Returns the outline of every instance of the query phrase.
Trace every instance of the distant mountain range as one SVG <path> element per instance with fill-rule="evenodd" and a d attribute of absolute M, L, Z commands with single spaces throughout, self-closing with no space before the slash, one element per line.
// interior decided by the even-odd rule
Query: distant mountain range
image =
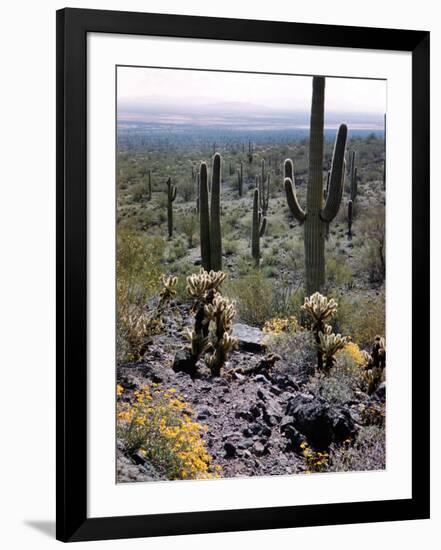
<path fill-rule="evenodd" d="M 241 129 L 247 128 L 256 130 L 302 128 L 308 128 L 310 113 L 306 111 L 281 109 L 241 102 L 225 102 L 201 104 L 196 102 L 188 101 L 183 104 L 155 98 L 150 103 L 140 100 L 131 101 L 119 100 L 118 105 L 118 125 L 131 126 L 138 123 L 149 124 L 188 125 L 203 127 Z M 349 112 L 326 112 L 325 117 L 325 126 L 330 129 L 337 126 L 344 121 L 354 129 L 383 130 L 383 113 L 357 113 Z"/>

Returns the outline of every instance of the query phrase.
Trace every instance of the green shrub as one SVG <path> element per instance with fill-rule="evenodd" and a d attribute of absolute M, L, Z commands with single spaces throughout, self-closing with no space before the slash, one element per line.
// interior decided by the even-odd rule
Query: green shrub
<path fill-rule="evenodd" d="M 386 451 L 385 428 L 380 426 L 372 425 L 361 428 L 353 444 L 347 443 L 339 447 L 331 446 L 329 460 L 328 471 L 332 472 L 351 471 L 368 471 L 385 469 L 386 465 Z"/>
<path fill-rule="evenodd" d="M 331 257 L 326 260 L 326 281 L 328 287 L 346 287 L 351 285 L 353 277 L 352 269 L 344 258 L 339 260 Z"/>
<path fill-rule="evenodd" d="M 229 286 L 228 295 L 235 299 L 237 303 L 238 317 L 244 322 L 252 325 L 263 326 L 266 321 L 275 316 L 273 313 L 273 286 L 271 282 L 267 280 L 259 270 L 255 270 L 245 275 L 240 279 L 231 282 Z"/>
<path fill-rule="evenodd" d="M 348 297 L 340 296 L 336 297 L 339 305 L 338 311 L 333 323 L 335 330 L 343 334 L 350 335 L 353 342 L 357 343 L 362 349 L 370 348 L 376 335 L 385 335 L 385 299 L 383 293 L 373 295 Z"/>

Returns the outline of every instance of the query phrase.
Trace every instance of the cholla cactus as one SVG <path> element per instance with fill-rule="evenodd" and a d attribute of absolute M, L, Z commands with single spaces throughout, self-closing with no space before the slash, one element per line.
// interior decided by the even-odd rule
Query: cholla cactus
<path fill-rule="evenodd" d="M 373 364 L 375 368 L 384 369 L 386 365 L 386 352 L 385 341 L 384 337 L 377 335 L 374 342 L 371 355 Z"/>
<path fill-rule="evenodd" d="M 205 352 L 204 359 L 213 376 L 218 376 L 230 352 L 236 346 L 237 341 L 232 335 L 233 321 L 236 314 L 235 304 L 220 294 L 219 287 L 227 276 L 224 272 L 206 271 L 202 268 L 199 273 L 187 277 L 187 291 L 190 297 L 195 299 L 193 310 L 195 321 L 193 330 L 187 329 L 184 335 L 190 343 L 190 352 L 191 356 L 186 362 L 192 373 L 196 374 L 196 364 L 201 354 Z"/>
<path fill-rule="evenodd" d="M 194 357 L 198 358 L 199 356 L 206 347 L 208 343 L 208 337 L 204 336 L 201 331 L 196 332 L 194 329 L 189 329 L 187 328 L 183 334 L 185 338 L 189 341 L 190 345 L 191 355 Z"/>
<path fill-rule="evenodd" d="M 318 292 L 317 292 L 308 297 L 306 297 L 302 309 L 309 314 L 313 321 L 311 328 L 314 334 L 315 340 L 317 347 L 317 364 L 319 370 L 323 370 L 324 366 L 323 360 L 325 354 L 321 348 L 321 343 L 320 334 L 327 335 L 328 325 L 326 325 L 326 321 L 330 320 L 336 313 L 338 308 L 337 302 L 333 299 L 329 300 Z"/>
<path fill-rule="evenodd" d="M 375 368 L 366 370 L 364 373 L 364 379 L 367 386 L 367 393 L 370 395 L 375 392 L 375 391 L 383 380 L 383 370 L 380 368 Z"/>
<path fill-rule="evenodd" d="M 225 332 L 230 332 L 232 329 L 232 323 L 236 313 L 236 311 L 234 303 L 229 301 L 229 299 L 218 294 L 217 294 L 211 304 L 207 304 L 204 309 L 207 322 L 213 322 L 220 329 L 222 334 Z"/>
<path fill-rule="evenodd" d="M 177 291 L 176 288 L 178 280 L 177 276 L 168 276 L 162 275 L 161 280 L 163 287 L 159 293 L 160 300 L 167 301 L 176 296 Z"/>
<path fill-rule="evenodd" d="M 205 321 L 209 326 L 209 333 L 208 338 L 209 342 L 204 360 L 210 369 L 213 376 L 219 376 L 222 367 L 225 363 L 228 355 L 233 348 L 237 346 L 237 339 L 231 335 L 233 325 L 233 321 L 236 314 L 235 304 L 228 299 L 217 293 L 212 303 L 205 306 Z"/>
<path fill-rule="evenodd" d="M 201 298 L 210 290 L 218 291 L 220 286 L 226 278 L 226 273 L 219 271 L 212 271 L 208 272 L 201 268 L 199 272 L 188 277 L 186 290 L 190 297 L 195 298 Z"/>
<path fill-rule="evenodd" d="M 317 325 L 320 330 L 324 331 L 324 323 L 336 314 L 338 307 L 338 303 L 333 299 L 329 300 L 318 292 L 316 292 L 309 297 L 306 296 L 302 309 L 308 313 L 312 318 L 314 322 L 313 330 Z"/>
<path fill-rule="evenodd" d="M 349 337 L 344 337 L 340 334 L 336 334 L 332 333 L 332 327 L 326 324 L 324 332 L 320 331 L 318 334 L 319 338 L 319 344 L 320 350 L 326 360 L 325 367 L 326 371 L 329 371 L 335 364 L 335 355 L 339 350 L 343 349 L 345 345 L 350 341 Z"/>

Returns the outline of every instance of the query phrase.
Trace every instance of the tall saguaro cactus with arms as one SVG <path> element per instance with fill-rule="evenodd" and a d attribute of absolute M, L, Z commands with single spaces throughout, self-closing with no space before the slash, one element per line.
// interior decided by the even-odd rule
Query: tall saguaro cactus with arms
<path fill-rule="evenodd" d="M 285 161 L 285 176 L 284 183 L 288 205 L 295 218 L 304 225 L 305 275 L 306 292 L 309 295 L 321 289 L 325 283 L 325 240 L 326 224 L 331 222 L 335 217 L 338 211 L 343 193 L 344 173 L 344 157 L 347 135 L 347 127 L 344 123 L 340 125 L 335 142 L 328 192 L 324 206 L 323 203 L 323 159 L 325 78 L 317 77 L 313 78 L 313 86 L 310 131 L 309 158 L 309 168 L 306 203 L 306 210 L 301 208 L 296 195 L 293 164 L 291 160 Z"/>

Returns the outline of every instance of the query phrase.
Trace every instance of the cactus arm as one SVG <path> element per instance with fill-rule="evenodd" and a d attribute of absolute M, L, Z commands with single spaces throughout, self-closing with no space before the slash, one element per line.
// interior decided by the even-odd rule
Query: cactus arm
<path fill-rule="evenodd" d="M 294 182 L 294 173 L 293 164 L 291 159 L 286 159 L 284 162 L 284 179 L 288 178 L 292 181 Z"/>
<path fill-rule="evenodd" d="M 222 269 L 222 241 L 220 215 L 220 197 L 221 175 L 221 158 L 219 153 L 215 153 L 213 161 L 211 196 L 210 223 L 210 246 L 211 270 L 218 271 Z"/>
<path fill-rule="evenodd" d="M 268 218 L 264 217 L 261 224 L 259 235 L 259 237 L 262 237 L 265 233 L 267 225 L 267 219 Z"/>
<path fill-rule="evenodd" d="M 202 266 L 207 271 L 211 271 L 210 244 L 210 230 L 209 207 L 209 202 L 207 168 L 206 164 L 203 162 L 200 167 L 199 188 L 199 202 L 200 224 L 200 236 L 201 254 Z"/>
<path fill-rule="evenodd" d="M 324 208 L 320 211 L 320 216 L 322 220 L 328 223 L 333 220 L 339 210 L 343 189 L 345 162 L 344 158 L 347 136 L 347 128 L 346 124 L 341 124 L 338 131 L 334 147 L 330 179 L 329 186 L 329 190 Z"/>
<path fill-rule="evenodd" d="M 296 195 L 295 186 L 290 178 L 286 177 L 284 181 L 284 185 L 286 194 L 287 202 L 290 210 L 294 217 L 301 223 L 305 220 L 306 216 L 305 212 L 302 209 L 299 203 Z"/>

